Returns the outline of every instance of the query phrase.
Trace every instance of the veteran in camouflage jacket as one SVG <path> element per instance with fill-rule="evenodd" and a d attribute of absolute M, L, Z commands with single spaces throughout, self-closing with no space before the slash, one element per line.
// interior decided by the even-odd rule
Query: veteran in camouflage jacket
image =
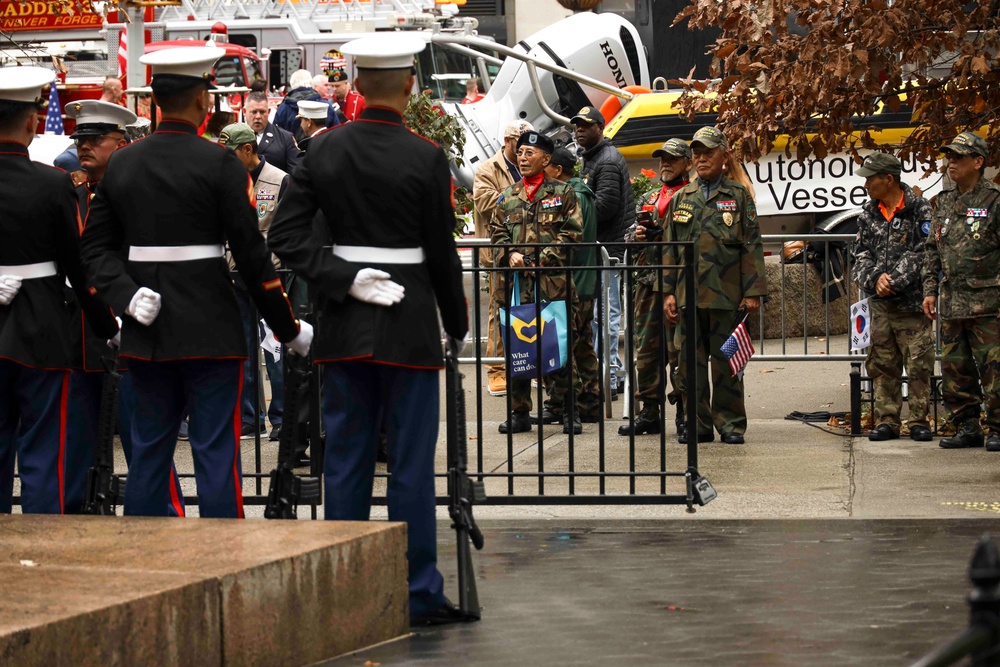
<path fill-rule="evenodd" d="M 947 172 L 957 187 L 943 192 L 937 198 L 931 233 L 927 241 L 923 275 L 924 310 L 928 317 L 941 316 L 943 397 L 949 420 L 960 428 L 956 437 L 943 439 L 940 444 L 944 448 L 983 446 L 983 434 L 980 424 L 980 404 L 985 407 L 985 421 L 991 432 L 985 444 L 990 451 L 1000 451 L 1000 187 L 984 178 L 982 172 L 988 152 L 985 141 L 973 133 L 963 132 L 950 144 L 941 148 L 948 163 Z"/>
<path fill-rule="evenodd" d="M 561 271 L 534 271 L 531 267 L 556 268 L 567 265 L 567 252 L 558 246 L 583 242 L 583 223 L 580 206 L 573 186 L 559 181 L 542 172 L 529 176 L 522 166 L 523 179 L 503 191 L 490 225 L 491 240 L 495 246 L 511 245 L 496 248 L 496 266 L 525 270 L 518 271 L 521 303 L 534 303 L 538 283 L 538 298 L 544 301 L 571 299 L 574 295 L 572 277 Z M 531 408 L 530 379 L 513 379 L 508 374 L 508 391 L 511 401 L 511 412 L 525 416 Z M 552 379 L 564 396 L 568 388 L 568 372 L 578 381 L 578 376 L 570 354 L 566 369 Z M 506 304 L 510 296 L 513 272 L 506 272 L 502 281 L 505 287 L 499 301 Z M 520 246 L 533 243 L 550 244 L 546 247 Z"/>
<path fill-rule="evenodd" d="M 723 167 L 728 148 L 724 134 L 715 128 L 707 127 L 696 132 L 691 144 L 698 178 L 673 196 L 667 211 L 665 239 L 672 242 L 693 241 L 695 246 L 697 293 L 692 296 L 696 309 L 698 339 L 694 342 L 697 359 L 697 403 L 698 441 L 714 440 L 713 425 L 726 443 L 741 444 L 747 427 L 742 378 L 733 375 L 721 348 L 741 320 L 740 309 L 756 310 L 766 292 L 766 280 L 756 208 L 748 189 L 726 177 Z M 688 305 L 683 268 L 665 270 L 664 284 L 665 308 L 669 319 Z M 685 332 L 684 317 L 680 314 L 675 342 L 680 352 L 678 383 L 682 395 L 686 395 Z M 683 252 L 681 246 L 671 246 L 667 252 L 668 264 L 683 265 Z M 683 442 L 695 434 L 680 433 Z M 711 392 L 709 386 L 709 362 L 711 366 Z"/>
<path fill-rule="evenodd" d="M 669 366 L 669 374 L 673 388 L 666 396 L 670 403 L 678 406 L 675 419 L 678 429 L 683 421 L 683 408 L 677 386 L 678 351 L 674 344 L 674 328 L 666 321 L 662 294 L 662 270 L 636 268 L 632 302 L 634 315 L 632 328 L 635 333 L 635 377 L 634 398 L 637 405 L 641 403 L 642 407 L 631 423 L 620 427 L 619 434 L 625 436 L 633 434 L 658 433 L 660 429 L 660 404 L 663 400 L 665 388 L 664 368 Z M 637 222 L 628 229 L 624 239 L 629 243 L 663 241 L 662 232 L 669 203 L 689 182 L 689 172 L 691 168 L 691 148 L 682 140 L 674 138 L 668 140 L 651 155 L 660 158 L 660 174 L 661 186 L 641 196 L 636 205 Z M 637 267 L 663 265 L 666 259 L 663 246 L 652 246 L 639 250 L 629 245 L 630 262 Z M 639 224 L 647 214 L 650 220 L 644 225 Z M 661 344 L 665 344 L 665 360 L 661 349 Z M 637 233 L 639 226 L 645 226 L 641 233 Z"/>
<path fill-rule="evenodd" d="M 862 208 L 858 221 L 859 231 L 854 247 L 853 278 L 869 296 L 871 323 L 871 341 L 865 366 L 872 380 L 874 393 L 873 428 L 869 438 L 875 441 L 889 440 L 899 436 L 901 427 L 902 393 L 902 378 L 905 365 L 908 380 L 909 430 L 911 439 L 924 441 L 932 439 L 928 421 L 931 380 L 935 358 L 933 325 L 923 314 L 921 281 L 925 244 L 931 228 L 932 210 L 929 202 L 899 180 L 902 165 L 896 157 L 885 153 L 876 153 L 867 157 L 856 173 L 866 179 L 866 187 L 871 198 Z"/>

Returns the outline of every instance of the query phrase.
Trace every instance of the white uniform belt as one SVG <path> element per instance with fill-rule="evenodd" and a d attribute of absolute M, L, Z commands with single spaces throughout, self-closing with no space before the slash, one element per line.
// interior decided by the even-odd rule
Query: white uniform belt
<path fill-rule="evenodd" d="M 56 276 L 58 272 L 56 264 L 52 261 L 31 264 L 11 266 L 0 266 L 0 275 L 10 275 L 17 276 L 23 279 L 35 279 Z"/>
<path fill-rule="evenodd" d="M 351 246 L 335 245 L 332 250 L 333 254 L 349 262 L 389 264 L 419 264 L 424 262 L 426 257 L 422 247 L 404 248 L 396 248 L 361 246 Z"/>
<path fill-rule="evenodd" d="M 130 246 L 128 260 L 136 262 L 178 262 L 220 258 L 224 256 L 224 247 L 220 245 L 189 245 L 185 246 Z"/>

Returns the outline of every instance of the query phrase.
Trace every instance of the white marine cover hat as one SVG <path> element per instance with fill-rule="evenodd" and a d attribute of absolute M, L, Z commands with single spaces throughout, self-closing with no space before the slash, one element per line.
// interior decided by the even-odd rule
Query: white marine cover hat
<path fill-rule="evenodd" d="M 328 116 L 330 105 L 324 102 L 305 100 L 298 101 L 298 111 L 297 118 L 306 118 L 316 120 L 325 120 Z"/>
<path fill-rule="evenodd" d="M 379 33 L 353 40 L 341 46 L 341 54 L 348 56 L 354 56 L 356 69 L 406 69 L 414 66 L 414 56 L 425 48 L 427 43 L 424 39 L 411 34 L 395 33 Z"/>
<path fill-rule="evenodd" d="M 53 70 L 35 66 L 23 66 L 19 67 L 6 67 L 0 68 L 0 100 L 33 104 L 40 104 L 48 101 L 42 95 L 42 88 L 55 80 L 56 75 Z"/>
<path fill-rule="evenodd" d="M 159 76 L 182 77 L 203 80 L 213 89 L 212 81 L 214 80 L 213 69 L 214 65 L 225 53 L 224 49 L 212 46 L 193 46 L 189 47 L 164 48 L 144 55 L 140 58 L 140 63 L 151 66 L 153 79 Z"/>
<path fill-rule="evenodd" d="M 72 137 L 104 134 L 108 132 L 116 131 L 124 133 L 127 126 L 136 122 L 137 118 L 136 114 L 126 108 L 116 104 L 97 100 L 87 99 L 68 103 L 64 108 L 65 112 L 68 117 L 76 120 L 76 126 Z"/>

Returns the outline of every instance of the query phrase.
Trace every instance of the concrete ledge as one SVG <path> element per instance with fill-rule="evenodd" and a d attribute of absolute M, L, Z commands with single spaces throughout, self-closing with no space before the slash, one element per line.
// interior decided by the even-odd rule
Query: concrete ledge
<path fill-rule="evenodd" d="M 130 665 L 224 666 L 307 665 L 408 633 L 408 605 L 405 525 L 396 523 L 197 520 L 12 515 L 0 518 L 0 585 L 4 592 L 4 605 L 0 605 L 0 664 L 14 666 L 54 665 L 95 666 Z"/>

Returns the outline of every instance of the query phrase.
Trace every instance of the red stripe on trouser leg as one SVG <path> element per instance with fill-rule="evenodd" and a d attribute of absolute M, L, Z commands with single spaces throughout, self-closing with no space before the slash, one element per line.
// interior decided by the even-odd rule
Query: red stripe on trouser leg
<path fill-rule="evenodd" d="M 175 511 L 178 517 L 185 517 L 185 509 L 183 504 L 177 494 L 177 481 L 174 469 L 172 467 L 169 474 L 169 485 L 171 504 Z"/>
<path fill-rule="evenodd" d="M 68 418 L 69 372 L 67 371 L 64 375 L 61 391 L 60 404 L 59 440 L 58 463 L 58 482 L 59 504 L 60 514 L 65 514 L 65 467 L 66 445 L 66 430 Z"/>
<path fill-rule="evenodd" d="M 244 364 L 240 362 L 239 369 L 238 388 L 233 420 L 234 443 L 233 476 L 236 494 L 237 518 L 244 518 L 243 498 L 242 493 L 241 478 L 238 465 L 240 454 L 241 430 L 241 424 L 242 420 L 241 413 L 242 390 L 244 383 Z"/>

